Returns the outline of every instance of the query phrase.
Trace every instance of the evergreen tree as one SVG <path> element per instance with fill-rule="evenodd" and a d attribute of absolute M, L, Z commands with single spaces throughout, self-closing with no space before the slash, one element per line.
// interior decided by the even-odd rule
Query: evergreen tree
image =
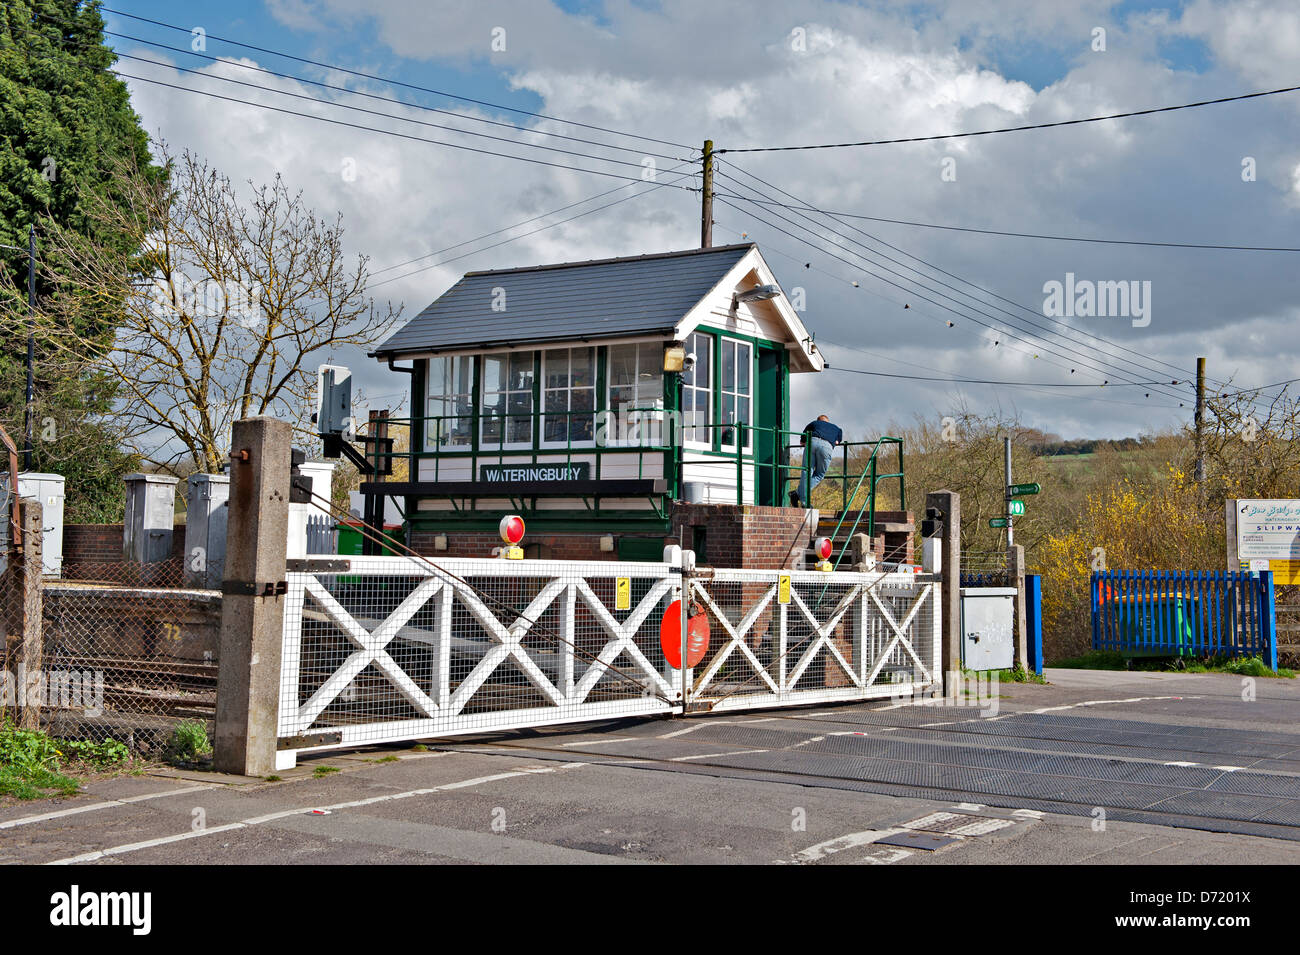
<path fill-rule="evenodd" d="M 26 249 L 29 226 L 36 224 L 38 240 L 38 308 L 61 264 L 39 247 L 43 220 L 81 231 L 89 241 L 121 247 L 130 231 L 105 232 L 102 218 L 93 223 L 82 211 L 92 194 L 116 200 L 110 166 L 128 158 L 147 175 L 162 177 L 165 171 L 151 164 L 148 138 L 130 104 L 126 86 L 108 71 L 117 58 L 105 43 L 98 2 L 79 0 L 6 0 L 0 7 L 0 244 Z M 33 468 L 67 476 L 69 522 L 118 520 L 122 505 L 121 474 L 139 463 L 120 449 L 109 413 L 117 383 L 68 362 L 52 360 L 36 341 Z M 26 341 L 20 334 L 0 338 L 0 420 L 21 449 L 23 443 Z M 27 263 L 25 253 L 0 248 L 0 307 L 13 314 L 27 309 Z M 116 302 L 89 302 L 77 318 L 82 335 L 111 336 L 116 324 Z"/>

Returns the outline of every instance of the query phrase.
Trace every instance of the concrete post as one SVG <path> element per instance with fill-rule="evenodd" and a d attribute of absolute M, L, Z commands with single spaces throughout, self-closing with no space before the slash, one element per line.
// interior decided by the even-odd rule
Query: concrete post
<path fill-rule="evenodd" d="M 952 696 L 959 690 L 961 674 L 961 609 L 960 586 L 961 561 L 960 528 L 960 495 L 954 492 L 943 490 L 926 494 L 926 509 L 935 508 L 942 513 L 942 525 L 940 551 L 940 565 L 942 577 L 940 608 L 942 615 L 942 671 L 945 676 L 945 696 Z"/>
<path fill-rule="evenodd" d="M 1025 580 L 1025 566 L 1023 545 L 1013 545 L 1008 551 L 1008 573 L 1010 585 L 1016 587 L 1016 595 L 1014 599 L 1014 611 L 1016 631 L 1015 659 L 1014 663 L 1022 667 L 1026 673 L 1032 672 L 1032 665 L 1028 653 Z"/>
<path fill-rule="evenodd" d="M 275 771 L 282 646 L 292 431 L 289 424 L 265 416 L 239 420 L 233 425 L 226 558 L 218 680 L 214 766 L 218 771 L 249 776 L 265 776 Z"/>
<path fill-rule="evenodd" d="M 39 730 L 42 679 L 43 631 L 42 573 L 43 553 L 43 506 L 37 499 L 23 498 L 18 502 L 22 544 L 17 553 L 15 586 L 20 609 L 21 667 L 18 671 L 21 686 L 17 688 L 19 701 L 19 725 L 25 729 Z"/>

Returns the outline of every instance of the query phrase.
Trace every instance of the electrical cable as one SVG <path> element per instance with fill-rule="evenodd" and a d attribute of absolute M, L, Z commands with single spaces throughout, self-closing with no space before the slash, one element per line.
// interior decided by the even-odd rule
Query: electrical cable
<path fill-rule="evenodd" d="M 1076 119 L 959 133 L 852 142 L 771 147 L 726 148 L 714 150 L 714 155 L 729 153 L 778 152 L 829 149 L 925 142 L 977 137 L 1004 133 L 1028 131 L 1093 123 L 1097 122 L 1178 111 L 1289 93 L 1300 90 L 1300 85 L 1224 97 L 1171 106 L 1151 108 Z"/>

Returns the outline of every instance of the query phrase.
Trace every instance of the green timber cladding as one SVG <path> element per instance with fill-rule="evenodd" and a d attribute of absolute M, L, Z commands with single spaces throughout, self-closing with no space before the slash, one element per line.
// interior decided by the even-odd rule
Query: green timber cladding
<path fill-rule="evenodd" d="M 786 296 L 741 303 L 734 296 L 757 286 L 778 284 L 755 244 L 743 244 L 682 252 L 469 273 L 380 346 L 374 354 L 383 361 L 412 361 L 411 480 L 392 486 L 414 528 L 492 529 L 503 512 L 522 512 L 535 530 L 665 532 L 671 525 L 670 502 L 686 498 L 703 502 L 783 505 L 789 444 L 789 374 L 820 371 L 825 362 Z M 677 343 L 696 360 L 681 373 L 664 371 L 664 352 Z"/>

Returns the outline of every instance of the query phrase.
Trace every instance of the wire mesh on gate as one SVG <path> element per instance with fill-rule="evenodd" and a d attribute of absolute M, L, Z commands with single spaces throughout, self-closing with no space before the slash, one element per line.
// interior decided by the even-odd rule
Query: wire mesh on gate
<path fill-rule="evenodd" d="M 282 667 L 281 736 L 338 737 L 329 741 L 341 744 L 482 731 L 601 716 L 635 715 L 666 710 L 671 689 L 659 640 L 659 621 L 672 595 L 673 576 L 666 565 L 566 562 L 446 559 L 435 564 L 420 557 L 351 557 L 348 571 L 290 573 Z"/>

